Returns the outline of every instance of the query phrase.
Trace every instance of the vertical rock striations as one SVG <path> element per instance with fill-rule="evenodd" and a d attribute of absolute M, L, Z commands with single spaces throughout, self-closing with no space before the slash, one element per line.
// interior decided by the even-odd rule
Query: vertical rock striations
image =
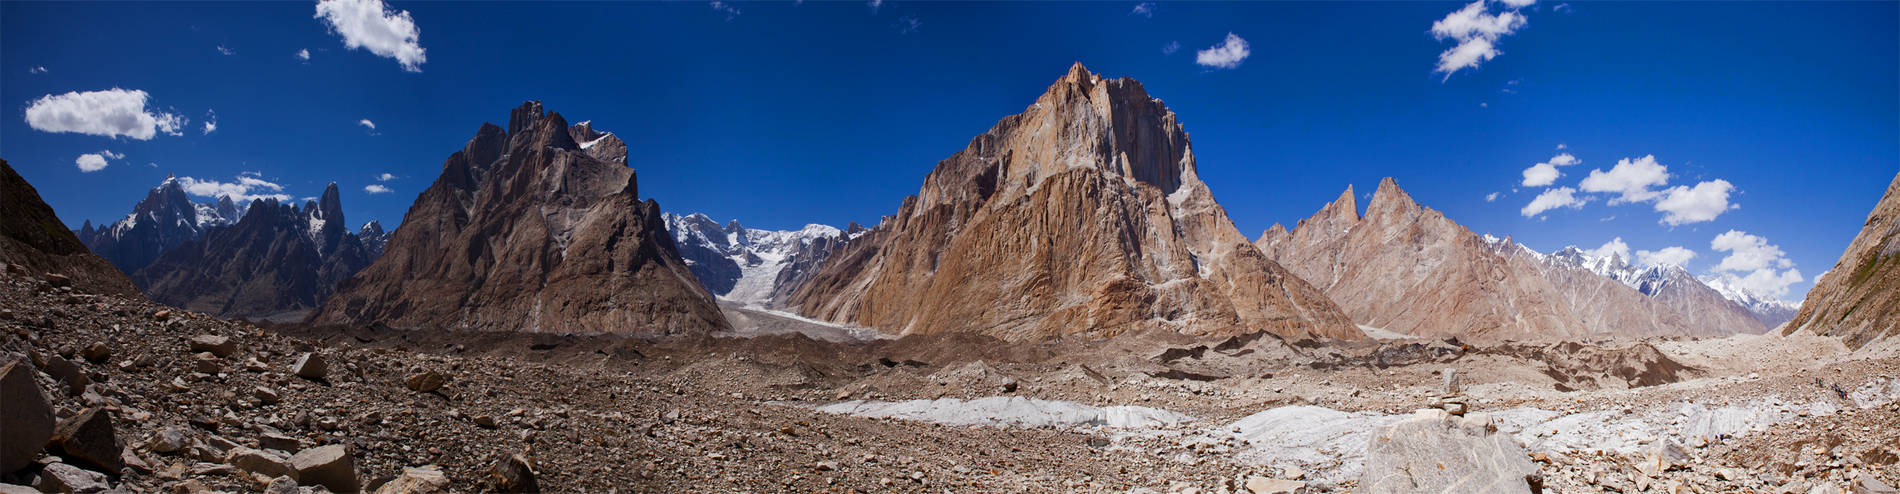
<path fill-rule="evenodd" d="M 437 180 L 418 197 L 374 264 L 344 284 L 313 318 L 319 322 L 416 328 L 654 335 L 697 333 L 728 327 L 713 299 L 690 272 L 665 228 L 657 202 L 638 200 L 635 172 L 626 166 L 625 146 L 618 139 L 584 125 L 570 127 L 558 113 L 545 112 L 539 102 L 528 102 L 512 111 L 507 130 L 485 123 L 463 149 L 448 157 Z"/>
<path fill-rule="evenodd" d="M 1816 334 L 1842 337 L 1850 348 L 1859 348 L 1873 341 L 1900 334 L 1900 174 L 1896 176 L 1863 224 L 1862 228 L 1834 267 L 1820 278 L 1809 292 L 1796 315 L 1783 329 L 1785 334 L 1800 330 Z"/>
<path fill-rule="evenodd" d="M 873 327 L 900 334 L 979 332 L 1010 340 L 1072 336 L 1105 337 L 1136 330 L 1157 329 L 1197 335 L 1227 334 L 1266 330 L 1282 335 L 1354 338 L 1362 335 L 1329 299 L 1249 246 L 1197 175 L 1187 134 L 1169 110 L 1133 79 L 1103 79 L 1077 64 L 1024 112 L 1004 119 L 929 172 L 919 193 L 904 200 L 897 212 L 870 231 L 848 241 L 782 301 L 809 317 Z"/>

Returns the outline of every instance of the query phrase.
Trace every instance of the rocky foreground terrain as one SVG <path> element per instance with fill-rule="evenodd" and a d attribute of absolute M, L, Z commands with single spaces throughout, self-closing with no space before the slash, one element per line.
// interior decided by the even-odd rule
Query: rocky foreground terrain
<path fill-rule="evenodd" d="M 1395 339 L 1324 343 L 1256 334 L 1206 342 L 1169 334 L 1005 345 L 971 334 L 829 343 L 791 333 L 741 338 L 690 337 L 667 340 L 491 333 L 439 333 L 296 326 L 257 327 L 113 295 L 86 293 L 64 278 L 11 266 L 0 270 L 0 384 L 6 387 L 3 491 L 100 492 L 510 491 L 917 492 L 1270 492 L 1385 491 L 1420 480 L 1411 466 L 1487 461 L 1467 479 L 1539 484 L 1547 492 L 1880 492 L 1900 476 L 1900 377 L 1893 354 L 1847 353 L 1836 339 L 1800 335 L 1475 347 L 1451 341 Z M 780 328 L 812 323 L 784 317 Z"/>

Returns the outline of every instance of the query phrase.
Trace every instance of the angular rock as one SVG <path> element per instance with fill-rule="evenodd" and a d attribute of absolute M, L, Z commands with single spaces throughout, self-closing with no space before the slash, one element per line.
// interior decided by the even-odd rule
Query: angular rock
<path fill-rule="evenodd" d="M 76 396 L 83 394 L 85 387 L 91 383 L 90 379 L 78 365 L 60 356 L 49 356 L 42 370 L 55 379 L 65 384 L 69 395 Z"/>
<path fill-rule="evenodd" d="M 104 474 L 87 470 L 65 463 L 53 463 L 42 470 L 34 486 L 42 493 L 73 494 L 90 494 L 102 492 L 110 489 L 109 478 Z"/>
<path fill-rule="evenodd" d="M 281 401 L 281 396 L 279 392 L 267 386 L 255 386 L 252 391 L 252 395 L 259 400 L 259 402 L 267 405 L 271 404 L 275 404 Z"/>
<path fill-rule="evenodd" d="M 532 464 L 528 459 L 521 455 L 504 455 L 496 460 L 489 470 L 488 488 L 496 492 L 512 493 L 537 492 L 541 489 L 538 486 Z"/>
<path fill-rule="evenodd" d="M 201 335 L 191 338 L 190 343 L 190 351 L 195 352 L 208 352 L 220 358 L 229 356 L 237 350 L 236 342 L 227 337 L 212 335 Z"/>
<path fill-rule="evenodd" d="M 59 288 L 68 287 L 72 285 L 71 277 L 55 273 L 45 273 L 44 276 L 46 282 L 51 286 L 55 288 Z"/>
<path fill-rule="evenodd" d="M 118 438 L 110 413 L 101 408 L 94 407 L 61 421 L 55 429 L 49 448 L 63 458 L 81 465 L 116 475 L 124 466 L 121 456 L 123 446 Z"/>
<path fill-rule="evenodd" d="M 289 460 L 281 455 L 267 451 L 240 446 L 232 449 L 226 454 L 224 462 L 245 471 L 263 475 L 270 477 L 285 476 L 293 473 L 292 465 Z"/>
<path fill-rule="evenodd" d="M 336 492 L 358 492 L 360 486 L 352 455 L 345 445 L 328 445 L 304 450 L 291 457 L 289 461 L 295 477 L 300 485 L 320 485 Z"/>
<path fill-rule="evenodd" d="M 405 468 L 400 476 L 383 485 L 376 490 L 375 494 L 438 494 L 448 491 L 449 481 L 445 474 L 438 468 L 433 466 L 426 466 L 417 468 Z"/>
<path fill-rule="evenodd" d="M 327 377 L 327 362 L 320 353 L 305 353 L 296 360 L 292 367 L 293 374 L 306 379 L 321 380 Z"/>
<path fill-rule="evenodd" d="M 1360 490 L 1370 493 L 1514 493 L 1534 492 L 1541 488 L 1542 476 L 1536 465 L 1531 462 L 1522 446 L 1508 434 L 1497 431 L 1486 416 L 1456 417 L 1436 409 L 1423 409 L 1412 417 L 1378 429 L 1370 438 Z"/>
<path fill-rule="evenodd" d="M 163 453 L 175 453 L 183 450 L 191 444 L 186 430 L 175 428 L 166 428 L 153 433 L 148 442 L 148 448 L 154 452 Z"/>
<path fill-rule="evenodd" d="M 47 399 L 35 382 L 30 364 L 24 360 L 15 360 L 0 366 L 0 396 L 5 396 L 6 406 L 0 406 L 0 473 L 14 472 L 30 464 L 52 436 L 56 424 L 53 411 Z"/>
<path fill-rule="evenodd" d="M 112 354 L 110 348 L 102 342 L 95 342 L 82 351 L 82 356 L 88 361 L 95 364 L 103 364 Z"/>
<path fill-rule="evenodd" d="M 1883 482 L 1871 474 L 1862 473 L 1850 485 L 1850 492 L 1853 494 L 1900 494 L 1900 489 L 1897 489 Z"/>
<path fill-rule="evenodd" d="M 299 451 L 302 447 L 302 442 L 296 438 L 279 434 L 266 433 L 258 436 L 258 444 L 260 448 L 270 450 L 288 452 Z"/>
<path fill-rule="evenodd" d="M 1245 485 L 1246 489 L 1253 494 L 1302 494 L 1306 492 L 1306 483 L 1298 481 L 1255 476 L 1248 479 Z"/>
<path fill-rule="evenodd" d="M 419 392 L 430 392 L 442 388 L 448 381 L 447 376 L 433 370 L 427 370 L 409 376 L 405 382 L 406 387 L 411 390 Z"/>

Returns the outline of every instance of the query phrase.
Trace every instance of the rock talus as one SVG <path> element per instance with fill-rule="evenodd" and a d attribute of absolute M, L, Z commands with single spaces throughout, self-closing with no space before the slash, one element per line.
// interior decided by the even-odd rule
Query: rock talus
<path fill-rule="evenodd" d="M 1255 250 L 1237 230 L 1199 177 L 1186 131 L 1167 108 L 1133 79 L 1105 79 L 1076 64 L 1025 112 L 1005 118 L 929 172 L 919 193 L 904 200 L 896 214 L 841 247 L 780 302 L 810 317 L 871 327 L 898 334 L 978 332 L 1013 341 L 1074 336 L 1106 337 L 1138 330 L 1157 329 L 1195 335 L 1219 335 L 1268 330 L 1283 336 L 1357 338 L 1362 335 L 1327 297 Z"/>

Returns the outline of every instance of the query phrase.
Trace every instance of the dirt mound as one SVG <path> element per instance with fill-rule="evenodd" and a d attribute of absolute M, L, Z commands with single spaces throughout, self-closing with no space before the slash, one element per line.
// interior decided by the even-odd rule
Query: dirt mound
<path fill-rule="evenodd" d="M 1546 345 L 1535 345 L 1512 343 L 1482 349 L 1481 353 L 1514 357 L 1544 363 L 1543 372 L 1557 382 L 1556 386 L 1561 392 L 1579 389 L 1632 388 L 1672 383 L 1703 375 L 1703 370 L 1677 362 L 1648 343 L 1640 343 L 1619 347 L 1609 347 L 1573 342 L 1563 342 Z"/>

